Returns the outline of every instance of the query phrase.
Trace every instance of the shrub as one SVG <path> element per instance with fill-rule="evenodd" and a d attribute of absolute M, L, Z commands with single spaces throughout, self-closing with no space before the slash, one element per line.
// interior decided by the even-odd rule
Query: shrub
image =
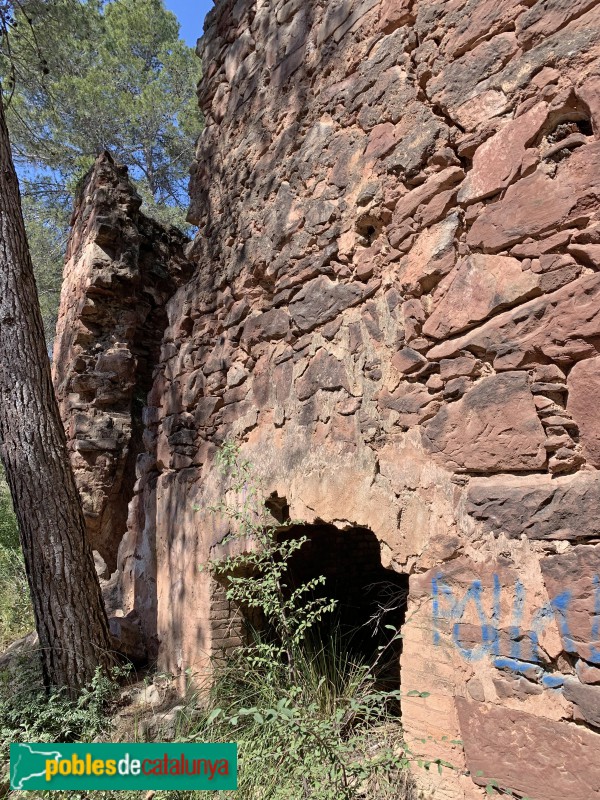
<path fill-rule="evenodd" d="M 114 671 L 110 677 L 98 670 L 89 686 L 84 689 L 76 700 L 72 700 L 62 690 L 57 690 L 48 695 L 43 686 L 40 666 L 39 655 L 35 650 L 19 657 L 15 667 L 0 672 L 0 751 L 4 759 L 8 757 L 8 746 L 11 742 L 63 742 L 90 741 L 109 727 L 108 707 L 118 687 L 116 680 L 120 675 L 120 670 Z"/>
<path fill-rule="evenodd" d="M 119 688 L 118 680 L 130 671 L 125 667 L 115 667 L 109 677 L 98 669 L 90 685 L 84 688 L 76 700 L 71 699 L 65 692 L 58 690 L 48 695 L 43 685 L 39 651 L 22 649 L 0 673 L 0 764 L 3 772 L 0 787 L 8 787 L 9 759 L 9 745 L 13 742 L 25 743 L 50 742 L 84 742 L 108 738 L 111 726 L 110 713 L 113 701 Z M 73 792 L 54 792 L 39 792 L 40 796 L 45 796 L 67 800 L 83 800 L 83 795 Z M 108 797 L 118 795 L 111 793 L 93 793 L 101 800 L 101 795 Z"/>

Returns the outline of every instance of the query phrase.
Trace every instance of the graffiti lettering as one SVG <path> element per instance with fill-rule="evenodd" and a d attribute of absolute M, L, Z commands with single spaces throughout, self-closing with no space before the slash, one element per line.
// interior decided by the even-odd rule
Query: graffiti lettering
<path fill-rule="evenodd" d="M 526 604 L 526 588 L 520 580 L 514 582 L 512 607 L 509 620 L 501 620 L 502 587 L 499 576 L 494 573 L 492 587 L 486 590 L 480 580 L 473 580 L 461 597 L 441 572 L 432 577 L 432 592 L 433 642 L 437 647 L 441 644 L 443 630 L 449 634 L 448 639 L 464 659 L 474 662 L 489 656 L 496 667 L 539 679 L 546 688 L 559 688 L 563 682 L 561 676 L 545 672 L 541 666 L 540 638 L 549 625 L 556 623 L 565 648 L 569 652 L 577 652 L 569 621 L 573 606 L 573 593 L 567 589 L 531 614 L 528 629 L 523 626 Z M 595 575 L 592 586 L 593 608 L 588 660 L 600 664 L 600 649 L 597 645 L 600 640 L 600 576 Z M 476 641 L 464 641 L 464 619 L 477 619 L 479 631 Z M 501 633 L 508 636 L 508 645 L 501 649 Z"/>

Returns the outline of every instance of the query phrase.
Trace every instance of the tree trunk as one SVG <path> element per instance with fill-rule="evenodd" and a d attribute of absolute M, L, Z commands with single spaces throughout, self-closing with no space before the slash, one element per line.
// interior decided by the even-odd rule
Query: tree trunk
<path fill-rule="evenodd" d="M 18 182 L 12 159 L 0 87 L 0 455 L 4 463 L 17 517 L 39 639 L 44 680 L 47 687 L 68 687 L 73 694 L 93 677 L 96 667 L 106 667 L 112 660 L 108 623 L 91 548 L 86 538 L 84 518 L 67 450 L 66 438 L 53 388 L 41 314 L 23 219 Z"/>

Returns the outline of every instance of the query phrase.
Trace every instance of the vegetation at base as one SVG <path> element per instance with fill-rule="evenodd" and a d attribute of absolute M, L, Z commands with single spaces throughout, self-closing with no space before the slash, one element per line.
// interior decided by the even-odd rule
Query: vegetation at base
<path fill-rule="evenodd" d="M 9 749 L 11 743 L 110 741 L 111 721 L 110 716 L 120 688 L 120 682 L 129 672 L 129 666 L 115 667 L 109 676 L 104 674 L 98 669 L 89 686 L 85 687 L 76 700 L 70 699 L 65 692 L 58 690 L 48 696 L 43 685 L 39 652 L 34 648 L 23 648 L 22 652 L 11 661 L 0 673 L 0 792 L 4 797 L 9 787 Z M 40 792 L 35 795 L 50 798 L 76 800 L 95 794 L 99 798 L 119 797 L 123 800 L 122 793 L 103 792 L 82 794 L 75 792 Z M 30 792 L 15 792 L 10 793 L 11 797 L 30 797 Z"/>
<path fill-rule="evenodd" d="M 348 659 L 343 647 L 327 641 L 319 649 L 301 648 L 295 653 L 295 676 L 292 682 L 286 665 L 276 662 L 267 668 L 265 663 L 254 667 L 253 651 L 257 644 L 239 650 L 236 656 L 217 668 L 210 698 L 210 708 L 189 738 L 201 741 L 238 741 L 240 763 L 238 793 L 222 793 L 223 797 L 257 800 L 265 798 L 276 800 L 376 800 L 407 800 L 414 797 L 400 723 L 392 709 L 398 693 L 379 691 L 369 666 Z"/>
<path fill-rule="evenodd" d="M 8 749 L 11 742 L 87 742 L 110 732 L 110 705 L 119 690 L 118 680 L 130 671 L 125 667 L 115 667 L 110 676 L 104 674 L 98 669 L 90 685 L 84 689 L 76 700 L 71 699 L 60 689 L 48 695 L 43 687 L 39 655 L 34 648 L 17 657 L 11 667 L 0 672 L 0 755 L 4 764 L 8 763 Z"/>
<path fill-rule="evenodd" d="M 244 800 L 342 800 L 410 798 L 414 796 L 408 769 L 408 756 L 396 710 L 400 692 L 379 690 L 376 671 L 386 657 L 389 645 L 379 647 L 371 664 L 351 656 L 341 633 L 320 635 L 324 623 L 334 611 L 336 602 L 320 596 L 317 590 L 326 580 L 320 576 L 297 586 L 289 585 L 289 559 L 306 544 L 306 536 L 286 540 L 279 535 L 283 525 L 274 521 L 264 504 L 264 494 L 254 476 L 251 463 L 241 457 L 237 444 L 226 441 L 218 455 L 219 466 L 230 483 L 225 500 L 213 510 L 229 519 L 232 555 L 207 565 L 215 579 L 223 582 L 228 600 L 242 611 L 247 619 L 261 619 L 260 630 L 251 631 L 247 642 L 225 658 L 216 658 L 208 706 L 188 735 L 189 740 L 238 741 L 240 766 L 238 791 L 229 795 Z"/>
<path fill-rule="evenodd" d="M 239 789 L 235 792 L 218 792 L 217 796 L 239 800 L 409 800 L 415 797 L 407 768 L 408 759 L 397 714 L 398 692 L 378 689 L 375 667 L 387 656 L 382 648 L 372 663 L 365 663 L 350 654 L 346 640 L 333 623 L 322 637 L 319 630 L 328 617 L 333 619 L 335 602 L 314 593 L 325 579 L 317 578 L 292 590 L 286 585 L 288 560 L 304 543 L 303 537 L 285 542 L 278 537 L 280 527 L 264 507 L 260 488 L 253 483 L 251 465 L 240 458 L 237 446 L 227 443 L 220 452 L 220 466 L 229 479 L 228 502 L 219 505 L 218 512 L 228 516 L 232 524 L 231 540 L 254 541 L 255 547 L 206 566 L 215 578 L 224 582 L 229 600 L 262 622 L 259 630 L 248 629 L 248 641 L 227 657 L 215 658 L 210 688 L 201 687 L 189 692 L 174 735 L 180 742 L 237 741 L 239 745 Z M 57 694 L 45 698 L 38 674 L 30 664 L 0 676 L 0 745 L 5 766 L 9 741 L 51 741 L 105 739 L 111 738 L 110 709 L 116 690 L 115 682 L 99 675 L 77 702 Z M 92 792 L 98 800 L 140 798 L 144 793 Z M 84 796 L 75 792 L 52 793 L 53 799 L 78 800 Z M 169 799 L 187 800 L 199 794 L 194 792 L 169 792 Z M 163 800 L 158 791 L 154 800 Z"/>
<path fill-rule="evenodd" d="M 0 652 L 17 639 L 31 632 L 34 628 L 33 614 L 29 591 L 19 539 L 17 522 L 13 510 L 9 490 L 0 466 Z"/>
<path fill-rule="evenodd" d="M 15 3 L 10 36 L 0 37 L 0 78 L 4 91 L 13 155 L 21 183 L 24 215 L 49 343 L 54 336 L 66 239 L 76 186 L 100 152 L 108 149 L 118 162 L 126 164 L 144 202 L 144 212 L 163 222 L 191 232 L 185 220 L 188 205 L 187 184 L 196 140 L 203 127 L 195 92 L 201 66 L 193 51 L 179 36 L 179 24 L 174 14 L 165 9 L 163 0 L 30 0 L 26 3 Z"/>

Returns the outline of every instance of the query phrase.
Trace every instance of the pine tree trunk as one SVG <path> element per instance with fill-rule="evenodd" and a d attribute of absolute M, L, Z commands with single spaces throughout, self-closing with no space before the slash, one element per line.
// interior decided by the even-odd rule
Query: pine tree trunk
<path fill-rule="evenodd" d="M 23 220 L 18 182 L 12 159 L 0 88 L 0 455 L 4 463 L 17 517 L 40 643 L 44 681 L 47 687 L 68 687 L 73 694 L 93 676 L 97 666 L 107 667 L 112 660 L 108 624 L 91 548 L 86 538 L 83 513 L 67 451 L 66 438 L 52 384 L 50 367 L 34 276 Z"/>

